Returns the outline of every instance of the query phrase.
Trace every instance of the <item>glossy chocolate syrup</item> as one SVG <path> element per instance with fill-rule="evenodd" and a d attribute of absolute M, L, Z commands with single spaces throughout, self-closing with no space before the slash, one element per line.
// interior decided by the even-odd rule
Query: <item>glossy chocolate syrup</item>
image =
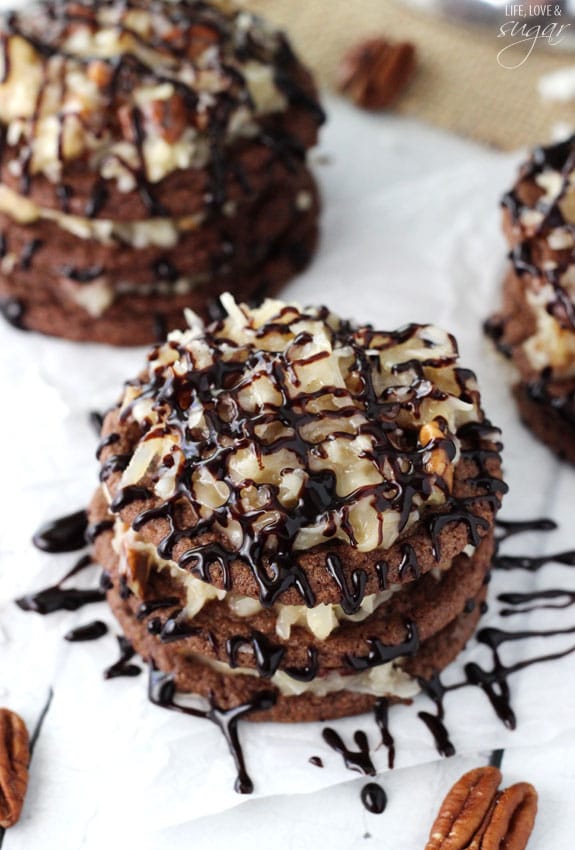
<path fill-rule="evenodd" d="M 310 764 L 320 768 L 323 768 L 323 763 L 322 759 L 318 756 L 311 756 L 308 760 Z"/>
<path fill-rule="evenodd" d="M 422 691 L 435 703 L 436 709 L 435 715 L 425 711 L 418 712 L 418 716 L 429 730 L 434 740 L 437 751 L 442 756 L 449 757 L 455 755 L 455 749 L 449 737 L 449 734 L 443 722 L 445 715 L 443 701 L 445 690 L 440 681 L 439 676 L 435 676 L 428 680 L 419 680 Z"/>
<path fill-rule="evenodd" d="M 129 663 L 136 654 L 130 642 L 123 636 L 117 636 L 120 653 L 118 660 L 104 670 L 104 679 L 112 679 L 122 677 L 134 677 L 142 674 L 142 668 L 137 665 Z"/>
<path fill-rule="evenodd" d="M 376 783 L 367 783 L 362 789 L 360 793 L 360 797 L 363 804 L 367 811 L 373 814 L 381 814 L 385 810 L 387 803 L 387 796 L 383 788 Z"/>
<path fill-rule="evenodd" d="M 70 642 L 81 642 L 97 640 L 107 634 L 108 628 L 104 622 L 99 620 L 95 620 L 77 627 L 69 631 L 64 635 L 64 639 Z"/>
<path fill-rule="evenodd" d="M 235 764 L 237 775 L 234 787 L 239 794 L 251 794 L 255 788 L 247 771 L 243 751 L 239 740 L 238 727 L 239 721 L 249 713 L 270 710 L 276 702 L 276 695 L 272 692 L 262 692 L 249 702 L 231 709 L 222 709 L 211 699 L 209 709 L 203 710 L 179 704 L 175 701 L 176 691 L 173 677 L 155 669 L 150 665 L 148 692 L 148 698 L 155 705 L 196 717 L 207 719 L 218 727 L 225 739 Z"/>
<path fill-rule="evenodd" d="M 432 732 L 439 752 L 446 755 L 454 753 L 444 721 L 444 697 L 450 692 L 469 686 L 479 687 L 483 690 L 498 718 L 510 729 L 515 729 L 516 723 L 509 680 L 512 675 L 531 666 L 563 658 L 575 653 L 575 645 L 559 651 L 529 656 L 522 661 L 509 665 L 502 661 L 499 650 L 502 645 L 509 642 L 528 642 L 533 639 L 547 639 L 575 634 L 575 627 L 546 630 L 524 630 L 510 631 L 490 627 L 479 630 L 476 640 L 491 650 L 491 667 L 485 667 L 475 662 L 465 665 L 465 679 L 445 687 L 438 676 L 420 684 L 425 693 L 436 705 L 436 715 L 424 713 L 418 714 Z M 574 563 L 571 552 L 543 556 L 504 556 L 499 551 L 503 542 L 516 535 L 529 532 L 545 533 L 557 528 L 556 523 L 545 518 L 525 521 L 509 521 L 497 520 L 497 549 L 494 559 L 494 567 L 508 570 L 514 569 L 536 571 L 555 561 L 570 566 Z M 500 594 L 499 600 L 509 605 L 522 606 L 531 602 L 552 599 L 561 600 L 557 606 L 540 605 L 517 609 L 518 613 L 527 613 L 540 607 L 566 607 L 575 601 L 575 592 L 569 589 L 552 589 L 523 593 Z M 509 616 L 515 611 L 503 608 L 500 615 Z"/>
<path fill-rule="evenodd" d="M 360 773 L 363 775 L 376 776 L 376 770 L 371 759 L 369 748 L 369 742 L 366 733 L 361 730 L 357 730 L 354 734 L 354 742 L 358 750 L 352 750 L 345 745 L 342 738 L 333 728 L 327 727 L 322 730 L 322 736 L 324 740 L 334 751 L 342 756 L 346 768 Z"/>
<path fill-rule="evenodd" d="M 357 673 L 391 661 L 402 656 L 412 656 L 416 654 L 420 645 L 419 636 L 416 623 L 408 620 L 405 625 L 406 637 L 403 642 L 393 645 L 384 645 L 378 637 L 368 638 L 366 642 L 369 647 L 369 653 L 364 656 L 347 656 L 346 663 Z"/>
<path fill-rule="evenodd" d="M 395 744 L 394 739 L 389 730 L 389 701 L 382 697 L 375 701 L 373 712 L 375 721 L 380 731 L 382 744 L 385 746 L 388 754 L 388 768 L 393 770 L 395 759 Z"/>
<path fill-rule="evenodd" d="M 67 588 L 61 587 L 66 581 L 92 564 L 91 556 L 87 555 L 81 558 L 69 572 L 56 584 L 38 592 L 26 595 L 16 600 L 16 604 L 23 610 L 38 613 L 44 615 L 63 610 L 75 611 L 87 604 L 103 601 L 106 595 L 99 589 L 89 589 Z"/>
<path fill-rule="evenodd" d="M 86 544 L 85 535 L 88 523 L 87 514 L 84 509 L 48 522 L 43 525 L 37 530 L 32 539 L 35 546 L 43 551 L 51 553 L 60 553 L 78 550 L 84 548 Z"/>
<path fill-rule="evenodd" d="M 23 321 L 25 310 L 23 303 L 15 298 L 2 298 L 0 301 L 0 313 L 9 325 L 20 330 L 26 330 Z"/>

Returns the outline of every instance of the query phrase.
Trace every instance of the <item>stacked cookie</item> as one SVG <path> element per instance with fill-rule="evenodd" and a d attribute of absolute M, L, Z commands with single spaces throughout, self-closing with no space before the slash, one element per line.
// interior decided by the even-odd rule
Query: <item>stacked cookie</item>
<path fill-rule="evenodd" d="M 510 358 L 517 369 L 519 378 L 514 391 L 521 415 L 536 435 L 560 455 L 575 463 L 575 137 L 561 143 L 536 150 L 520 170 L 516 185 L 503 199 L 503 229 L 511 246 L 510 265 L 504 282 L 502 310 L 487 323 L 486 328 L 504 354 Z"/>
<path fill-rule="evenodd" d="M 459 367 L 455 339 L 433 326 L 410 325 L 392 333 L 354 326 L 322 308 L 306 309 L 269 300 L 252 310 L 226 295 L 221 299 L 226 316 L 208 326 L 190 315 L 191 326 L 152 351 L 140 377 L 127 383 L 119 404 L 105 418 L 100 453 L 102 483 L 91 506 L 96 555 L 110 575 L 109 601 L 128 639 L 142 656 L 173 676 L 179 689 L 210 697 L 222 708 L 237 706 L 272 690 L 276 704 L 259 718 L 294 721 L 342 716 L 367 710 L 379 696 L 406 700 L 418 691 L 418 679 L 441 669 L 455 657 L 477 626 L 493 547 L 493 524 L 503 491 L 497 434 L 483 415 L 474 374 Z"/>
<path fill-rule="evenodd" d="M 0 295 L 4 315 L 19 326 L 73 339 L 125 344 L 147 343 L 164 336 L 164 328 L 182 327 L 184 307 L 206 315 L 211 300 L 227 288 L 243 298 L 258 295 L 284 281 L 308 263 L 317 239 L 318 196 L 305 160 L 323 118 L 309 74 L 296 59 L 283 35 L 226 0 L 165 2 L 154 0 L 47 1 L 4 16 L 0 29 L 3 47 L 0 89 L 1 150 L 0 155 Z"/>

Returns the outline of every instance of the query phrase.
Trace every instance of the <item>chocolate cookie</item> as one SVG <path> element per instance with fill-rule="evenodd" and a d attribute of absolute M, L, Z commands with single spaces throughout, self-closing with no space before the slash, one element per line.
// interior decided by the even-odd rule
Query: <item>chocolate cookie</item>
<path fill-rule="evenodd" d="M 271 689 L 277 698 L 268 718 L 290 720 L 333 717 L 364 710 L 377 695 L 406 700 L 416 693 L 418 670 L 442 669 L 457 653 L 474 628 L 493 549 L 493 523 L 503 492 L 497 434 L 482 412 L 474 375 L 458 365 L 455 340 L 437 327 L 412 325 L 391 333 L 352 325 L 322 308 L 306 308 L 270 300 L 253 310 L 224 295 L 223 317 L 207 326 L 195 319 L 189 331 L 171 333 L 168 343 L 154 348 L 140 377 L 128 383 L 119 404 L 105 419 L 99 453 L 101 483 L 91 509 L 91 522 L 103 532 L 94 539 L 95 554 L 111 576 L 110 603 L 134 647 L 162 670 L 173 673 L 180 689 L 217 697 L 218 706 L 233 706 Z"/>
<path fill-rule="evenodd" d="M 305 265 L 315 249 L 319 206 L 316 187 L 305 160 L 323 118 L 311 77 L 292 52 L 284 36 L 259 19 L 223 0 L 163 3 L 156 0 L 124 4 L 103 0 L 96 3 L 46 0 L 3 17 L 1 25 L 5 74 L 0 86 L 0 122 L 4 128 L 0 156 L 0 295 L 4 315 L 18 326 L 75 339 L 130 344 L 155 341 L 163 328 L 185 327 L 184 308 L 190 308 L 206 317 L 215 297 L 227 289 L 246 299 L 273 290 Z"/>
<path fill-rule="evenodd" d="M 536 150 L 520 171 L 516 186 L 503 199 L 503 228 L 511 245 L 510 267 L 504 281 L 502 310 L 486 323 L 486 331 L 495 341 L 499 350 L 513 362 L 519 378 L 514 391 L 522 418 L 538 437 L 562 457 L 575 462 L 575 197 L 573 186 L 575 159 L 575 137 L 559 144 Z"/>

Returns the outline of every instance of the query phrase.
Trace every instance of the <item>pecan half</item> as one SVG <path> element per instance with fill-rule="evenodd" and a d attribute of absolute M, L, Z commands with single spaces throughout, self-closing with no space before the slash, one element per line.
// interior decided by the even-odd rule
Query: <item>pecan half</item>
<path fill-rule="evenodd" d="M 375 38 L 363 42 L 351 48 L 344 56 L 337 71 L 336 82 L 338 89 L 352 99 L 358 106 L 373 110 L 382 109 L 390 105 L 405 87 L 415 68 L 416 49 L 414 45 L 408 42 L 392 43 L 380 38 Z"/>
<path fill-rule="evenodd" d="M 484 767 L 467 772 L 452 788 L 443 802 L 437 817 L 432 827 L 426 850 L 503 850 L 524 850 L 533 829 L 537 808 L 537 793 L 529 783 L 517 783 L 501 792 L 497 790 L 501 780 L 501 771 L 492 767 Z"/>
<path fill-rule="evenodd" d="M 493 767 L 481 767 L 464 774 L 452 788 L 445 798 L 430 832 L 430 836 L 425 850 L 465 850 L 473 839 L 493 804 L 502 777 L 500 771 Z"/>
<path fill-rule="evenodd" d="M 23 720 L 15 713 L 7 709 L 0 709 L 0 827 L 8 828 L 17 822 L 19 818 L 27 789 L 28 777 L 28 766 L 30 757 L 29 748 L 29 736 Z"/>
<path fill-rule="evenodd" d="M 480 845 L 481 850 L 499 850 L 503 847 L 507 850 L 524 850 L 533 828 L 537 810 L 537 793 L 534 787 L 528 783 L 521 782 L 511 786 L 498 795 L 493 811 Z"/>

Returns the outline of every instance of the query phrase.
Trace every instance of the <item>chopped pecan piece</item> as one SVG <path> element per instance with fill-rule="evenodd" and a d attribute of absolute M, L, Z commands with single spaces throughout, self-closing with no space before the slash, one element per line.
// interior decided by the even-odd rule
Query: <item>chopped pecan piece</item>
<path fill-rule="evenodd" d="M 22 719 L 15 713 L 3 707 L 0 711 L 0 827 L 7 828 L 16 823 L 20 816 L 28 784 L 28 766 L 30 757 L 28 732 Z"/>
<path fill-rule="evenodd" d="M 358 106 L 373 110 L 382 109 L 390 105 L 398 96 L 404 88 L 414 71 L 416 53 L 415 46 L 409 42 L 392 43 L 380 38 L 365 41 L 351 48 L 345 55 L 337 71 L 337 86 L 340 91 L 350 97 Z"/>

